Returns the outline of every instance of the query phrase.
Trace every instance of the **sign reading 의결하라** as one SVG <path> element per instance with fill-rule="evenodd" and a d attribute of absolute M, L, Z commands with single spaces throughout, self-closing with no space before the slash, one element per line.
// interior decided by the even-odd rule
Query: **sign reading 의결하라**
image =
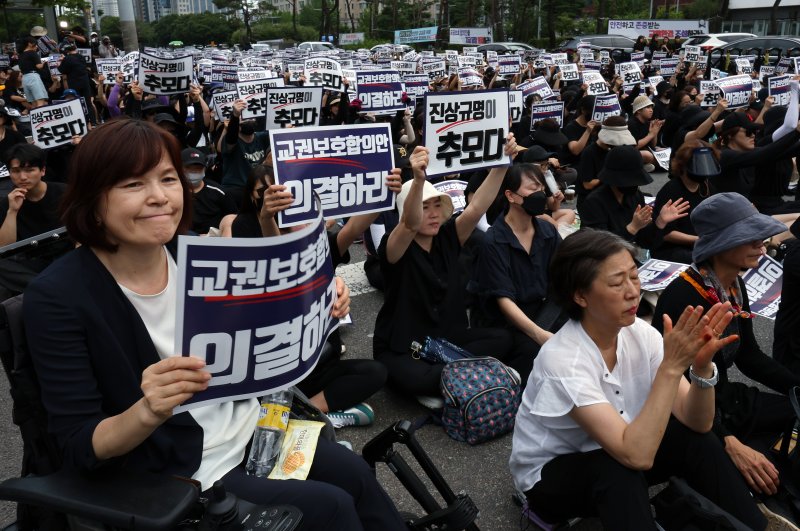
<path fill-rule="evenodd" d="M 288 387 L 301 380 L 314 369 L 328 335 L 338 326 L 338 321 L 330 316 L 336 297 L 336 286 L 330 254 L 329 242 L 321 214 L 315 222 L 299 231 L 273 238 L 211 238 L 180 236 L 178 243 L 178 294 L 174 351 L 203 358 L 212 377 L 206 390 L 198 393 L 175 409 L 176 413 L 204 405 L 262 396 L 270 392 Z"/>
<path fill-rule="evenodd" d="M 537 121 L 538 122 L 545 119 L 550 119 L 554 120 L 558 123 L 559 127 L 563 127 L 564 102 L 547 102 L 545 103 L 533 104 L 531 107 L 531 132 L 535 129 Z"/>
<path fill-rule="evenodd" d="M 622 114 L 620 103 L 616 94 L 596 95 L 595 102 L 592 114 L 592 120 L 602 123 L 607 118 L 611 116 L 617 116 Z"/>
<path fill-rule="evenodd" d="M 404 90 L 401 74 L 395 70 L 370 70 L 370 71 L 357 71 L 357 96 L 362 102 L 361 112 L 371 112 L 377 114 L 393 114 L 397 111 L 405 109 L 405 105 L 402 101 L 402 94 Z"/>
<path fill-rule="evenodd" d="M 763 317 L 774 320 L 776 316 L 781 300 L 783 270 L 781 264 L 767 255 L 762 255 L 759 260 L 759 265 L 745 272 L 743 278 L 746 288 L 750 305 L 750 311 Z"/>
<path fill-rule="evenodd" d="M 546 79 L 542 76 L 539 76 L 526 81 L 518 85 L 517 89 L 522 90 L 525 98 L 532 94 L 539 96 L 543 100 L 554 98 L 555 95 Z"/>
<path fill-rule="evenodd" d="M 81 102 L 81 97 L 71 101 L 34 108 L 30 112 L 30 122 L 34 144 L 43 149 L 48 149 L 71 143 L 74 136 L 83 137 L 88 131 L 88 126 Z"/>
<path fill-rule="evenodd" d="M 429 77 L 425 74 L 406 74 L 403 78 L 406 93 L 411 97 L 417 99 L 422 97 L 429 89 Z"/>
<path fill-rule="evenodd" d="M 689 266 L 687 264 L 677 263 L 662 260 L 650 259 L 638 268 L 640 284 L 640 289 L 644 291 L 654 292 L 663 290 Z"/>
<path fill-rule="evenodd" d="M 779 106 L 787 106 L 790 101 L 791 90 L 790 83 L 792 76 L 788 75 L 770 77 L 768 81 L 768 95 L 774 98 L 774 105 Z"/>
<path fill-rule="evenodd" d="M 497 73 L 500 75 L 514 75 L 519 73 L 521 68 L 521 56 L 514 54 L 507 54 L 503 55 L 498 55 L 497 60 Z"/>
<path fill-rule="evenodd" d="M 460 83 L 462 88 L 471 87 L 483 87 L 483 79 L 474 68 L 470 67 L 458 68 L 458 72 Z"/>
<path fill-rule="evenodd" d="M 323 88 L 319 87 L 293 87 L 271 88 L 267 90 L 266 111 L 266 129 L 277 129 L 289 127 L 318 126 L 320 118 Z"/>
<path fill-rule="evenodd" d="M 453 213 L 457 214 L 463 211 L 466 206 L 466 201 L 465 192 L 468 184 L 466 181 L 458 180 L 443 180 L 433 185 L 436 190 L 440 192 L 445 193 L 449 196 L 453 205 Z"/>
<path fill-rule="evenodd" d="M 752 92 L 753 82 L 749 75 L 735 75 L 713 81 L 715 82 L 728 102 L 728 109 L 734 109 L 742 108 L 748 106 Z"/>
<path fill-rule="evenodd" d="M 425 112 L 424 145 L 429 149 L 430 157 L 427 173 L 429 178 L 479 169 L 510 165 L 511 160 L 504 153 L 504 146 L 509 124 L 509 108 L 508 91 L 504 89 L 469 91 L 441 93 L 426 93 L 425 98 Z"/>
<path fill-rule="evenodd" d="M 342 126 L 270 130 L 270 143 L 273 149 L 273 166 L 276 184 L 285 184 L 294 197 L 292 205 L 286 210 L 279 212 L 278 223 L 281 228 L 307 223 L 316 217 L 316 205 L 313 198 L 314 193 L 319 195 L 325 218 L 339 218 L 359 214 L 388 210 L 394 207 L 394 194 L 390 192 L 384 180 L 394 166 L 390 124 L 351 124 Z"/>
<path fill-rule="evenodd" d="M 164 58 L 141 52 L 138 59 L 137 79 L 141 88 L 146 92 L 158 95 L 169 95 L 187 92 L 191 85 L 193 74 L 193 62 L 192 55 L 178 58 Z"/>

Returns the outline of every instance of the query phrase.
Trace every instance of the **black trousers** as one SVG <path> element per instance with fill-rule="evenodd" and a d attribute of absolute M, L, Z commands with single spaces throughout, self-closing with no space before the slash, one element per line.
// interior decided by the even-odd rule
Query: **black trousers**
<path fill-rule="evenodd" d="M 366 462 L 358 455 L 338 444 L 320 437 L 308 479 L 304 481 L 292 480 L 272 480 L 246 475 L 243 464 L 228 472 L 222 479 L 228 491 L 243 499 L 259 505 L 289 504 L 298 507 L 303 513 L 301 530 L 316 531 L 320 530 L 345 531 L 371 530 L 378 531 L 403 531 L 407 529 L 394 504 L 380 485 Z"/>
<path fill-rule="evenodd" d="M 544 466 L 541 479 L 532 489 L 525 493 L 530 506 L 546 522 L 559 522 L 573 517 L 599 516 L 605 529 L 620 531 L 643 531 L 656 529 L 651 512 L 648 495 L 648 485 L 664 482 L 671 476 L 683 477 L 690 486 L 754 530 L 766 529 L 766 520 L 757 507 L 742 477 L 725 452 L 720 440 L 712 433 L 700 434 L 690 430 L 673 417 L 669 422 L 665 435 L 655 457 L 653 468 L 644 472 L 626 468 L 602 449 L 584 453 L 568 454 L 557 457 Z"/>

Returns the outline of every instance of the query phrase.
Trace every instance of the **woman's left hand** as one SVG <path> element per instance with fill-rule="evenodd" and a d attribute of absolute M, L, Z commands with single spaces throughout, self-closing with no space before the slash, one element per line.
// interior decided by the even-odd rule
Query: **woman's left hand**
<path fill-rule="evenodd" d="M 674 201 L 670 200 L 662 207 L 656 222 L 656 226 L 660 229 L 664 229 L 666 225 L 680 218 L 685 217 L 689 213 L 688 211 L 691 206 L 690 203 L 682 198 L 679 198 Z"/>
<path fill-rule="evenodd" d="M 337 276 L 335 278 L 337 299 L 331 312 L 331 316 L 338 319 L 345 317 L 349 313 L 350 305 L 350 290 L 341 278 Z"/>

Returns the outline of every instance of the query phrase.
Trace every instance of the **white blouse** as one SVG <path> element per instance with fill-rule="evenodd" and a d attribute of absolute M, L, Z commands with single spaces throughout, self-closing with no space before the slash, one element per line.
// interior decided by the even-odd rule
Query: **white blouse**
<path fill-rule="evenodd" d="M 195 408 L 188 411 L 203 430 L 203 451 L 200 466 L 191 477 L 200 482 L 203 490 L 210 488 L 217 479 L 219 479 L 243 461 L 245 449 L 254 432 L 259 412 L 259 399 L 253 398 L 247 400 L 233 401 Z M 178 354 L 174 353 L 175 323 L 177 296 L 177 265 L 165 248 L 168 271 L 168 280 L 166 288 L 160 293 L 152 295 L 142 295 L 134 292 L 119 283 L 118 285 L 142 318 L 161 360 Z"/>
<path fill-rule="evenodd" d="M 599 350 L 578 321 L 571 320 L 557 333 L 545 343 L 536 359 L 526 387 L 516 419 L 510 462 L 511 473 L 518 489 L 526 493 L 541 479 L 541 469 L 553 458 L 562 455 L 595 450 L 601 447 L 567 414 L 574 408 L 601 403 L 610 403 L 628 424 L 638 415 L 648 396 L 654 379 L 663 357 L 663 340 L 660 334 L 647 323 L 637 318 L 633 324 L 620 330 L 617 343 L 617 362 L 613 370 L 609 371 Z"/>

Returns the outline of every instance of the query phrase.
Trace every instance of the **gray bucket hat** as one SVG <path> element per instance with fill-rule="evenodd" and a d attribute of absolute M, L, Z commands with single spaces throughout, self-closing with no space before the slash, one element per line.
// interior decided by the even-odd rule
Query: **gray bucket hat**
<path fill-rule="evenodd" d="M 715 194 L 702 201 L 691 214 L 690 219 L 699 237 L 694 246 L 692 258 L 695 263 L 701 263 L 715 255 L 743 244 L 766 239 L 787 230 L 786 225 L 767 215 L 759 213 L 749 200 L 740 194 L 732 192 Z"/>

